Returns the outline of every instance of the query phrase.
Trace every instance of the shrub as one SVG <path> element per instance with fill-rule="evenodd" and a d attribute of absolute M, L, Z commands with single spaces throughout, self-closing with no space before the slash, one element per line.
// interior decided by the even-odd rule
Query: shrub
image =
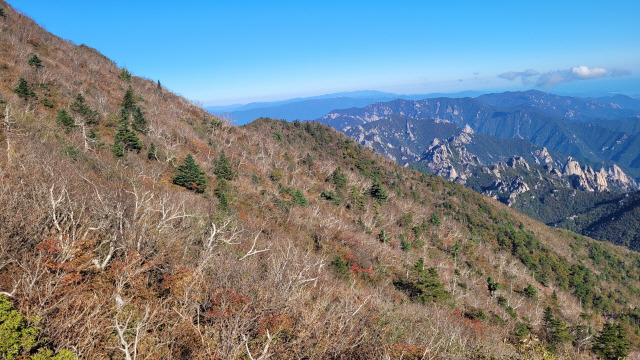
<path fill-rule="evenodd" d="M 523 291 L 524 294 L 527 298 L 534 299 L 536 298 L 537 292 L 535 288 L 530 284 L 528 284 L 528 285 Z"/>
<path fill-rule="evenodd" d="M 20 312 L 13 308 L 12 304 L 5 295 L 0 295 L 0 357 L 7 360 L 20 359 L 47 360 L 69 360 L 77 358 L 73 354 L 68 351 L 64 350 L 56 354 L 46 346 L 46 339 L 40 334 L 41 329 L 31 323 L 37 322 L 38 318 L 28 320 Z"/>

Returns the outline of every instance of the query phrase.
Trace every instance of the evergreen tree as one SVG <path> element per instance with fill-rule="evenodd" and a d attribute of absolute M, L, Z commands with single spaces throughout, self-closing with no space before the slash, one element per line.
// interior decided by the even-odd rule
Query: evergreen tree
<path fill-rule="evenodd" d="M 83 117 L 87 125 L 96 125 L 98 122 L 98 112 L 92 109 L 86 104 L 84 96 L 82 94 L 78 94 L 74 102 L 70 107 L 71 110 Z"/>
<path fill-rule="evenodd" d="M 123 146 L 122 145 L 120 142 L 115 142 L 111 148 L 111 150 L 115 157 L 118 158 L 122 157 L 125 155 Z"/>
<path fill-rule="evenodd" d="M 449 298 L 449 293 L 444 289 L 444 285 L 439 280 L 439 276 L 435 268 L 431 268 L 425 269 L 424 261 L 421 257 L 411 269 L 411 278 L 408 280 L 399 280 L 394 282 L 394 285 L 401 290 L 405 291 L 412 300 L 424 303 L 435 302 L 441 301 Z"/>
<path fill-rule="evenodd" d="M 333 172 L 331 175 L 332 180 L 337 191 L 341 191 L 345 189 L 346 189 L 347 184 L 347 180 L 346 176 L 342 171 L 340 167 L 337 167 Z"/>
<path fill-rule="evenodd" d="M 386 191 L 382 185 L 378 177 L 374 178 L 372 186 L 369 191 L 371 196 L 380 204 L 384 203 L 388 197 Z"/>
<path fill-rule="evenodd" d="M 222 150 L 218 159 L 215 164 L 214 172 L 218 179 L 223 179 L 229 181 L 233 180 L 237 177 L 237 173 L 233 169 L 230 163 L 225 154 L 224 150 Z"/>
<path fill-rule="evenodd" d="M 570 343 L 574 341 L 573 337 L 569 333 L 565 323 L 562 320 L 555 317 L 551 308 L 547 307 L 544 313 L 544 318 L 547 337 L 547 340 L 550 344 L 551 351 L 555 351 L 557 345 L 564 343 Z"/>
<path fill-rule="evenodd" d="M 117 158 L 118 157 L 124 156 L 124 151 L 136 151 L 138 154 L 142 148 L 142 143 L 133 131 L 129 129 L 128 119 L 125 117 L 120 120 L 120 122 L 116 134 L 114 138 L 114 146 L 111 148 Z"/>
<path fill-rule="evenodd" d="M 42 63 L 41 59 L 36 55 L 35 54 L 29 59 L 28 64 L 31 66 L 37 69 L 43 66 Z"/>
<path fill-rule="evenodd" d="M 363 211 L 366 207 L 366 200 L 364 195 L 360 193 L 360 189 L 356 186 L 354 185 L 351 190 L 349 194 L 349 202 L 351 202 L 347 205 L 351 208 L 356 211 Z"/>
<path fill-rule="evenodd" d="M 0 8 L 0 17 L 6 18 L 6 15 L 3 8 Z"/>
<path fill-rule="evenodd" d="M 26 101 L 30 99 L 31 98 L 37 98 L 36 94 L 29 87 L 27 81 L 23 78 L 22 77 L 19 79 L 19 83 L 13 90 L 19 97 L 24 99 Z"/>
<path fill-rule="evenodd" d="M 144 117 L 142 113 L 142 111 L 140 107 L 136 107 L 133 114 L 132 128 L 137 131 L 143 134 L 147 132 L 147 121 Z"/>
<path fill-rule="evenodd" d="M 627 338 L 624 329 L 621 324 L 614 325 L 607 323 L 598 337 L 597 337 L 593 346 L 593 351 L 602 359 L 610 360 L 624 359 L 630 354 L 631 344 Z"/>
<path fill-rule="evenodd" d="M 191 154 L 188 154 L 185 158 L 183 164 L 179 166 L 172 182 L 177 185 L 182 186 L 190 190 L 193 190 L 198 193 L 202 193 L 206 188 L 206 184 L 207 180 L 205 174 L 195 162 L 195 161 Z"/>
<path fill-rule="evenodd" d="M 221 210 L 226 211 L 228 208 L 229 203 L 228 200 L 227 195 L 229 188 L 229 186 L 225 179 L 219 179 L 218 184 L 215 190 L 214 189 L 214 194 L 218 197 Z"/>
<path fill-rule="evenodd" d="M 122 113 L 126 113 L 128 114 L 134 111 L 136 107 L 136 104 L 134 96 L 132 87 L 130 85 L 123 97 L 123 100 L 121 104 L 121 109 Z"/>
<path fill-rule="evenodd" d="M 151 143 L 147 153 L 147 156 L 149 160 L 157 160 L 157 156 L 156 151 L 157 153 L 156 147 L 154 143 Z"/>
<path fill-rule="evenodd" d="M 125 68 L 123 68 L 119 74 L 118 76 L 121 80 L 129 82 L 131 81 L 131 73 Z"/>
<path fill-rule="evenodd" d="M 305 157 L 302 161 L 302 164 L 306 166 L 307 166 L 308 169 L 311 170 L 311 166 L 312 166 L 314 161 L 312 157 L 308 152 Z"/>
<path fill-rule="evenodd" d="M 424 264 L 424 259 L 420 258 L 414 265 L 412 269 L 417 276 L 417 281 L 413 282 L 413 285 L 415 293 L 415 298 L 422 302 L 422 303 L 435 302 L 448 298 L 449 295 L 444 288 L 444 285 L 439 280 L 439 276 L 435 268 L 431 268 L 425 269 Z"/>
<path fill-rule="evenodd" d="M 61 108 L 58 112 L 56 118 L 56 122 L 59 126 L 64 127 L 67 132 L 71 131 L 75 126 L 74 120 L 72 118 L 67 112 L 66 110 Z"/>

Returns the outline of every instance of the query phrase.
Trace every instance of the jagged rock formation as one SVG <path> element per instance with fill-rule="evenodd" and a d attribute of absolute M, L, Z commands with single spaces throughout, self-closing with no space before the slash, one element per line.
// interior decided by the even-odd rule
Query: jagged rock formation
<path fill-rule="evenodd" d="M 603 167 L 597 172 L 590 166 L 580 166 L 579 162 L 570 157 L 564 166 L 562 174 L 572 178 L 572 183 L 574 188 L 586 191 L 610 191 L 609 183 L 611 183 L 612 187 L 618 190 L 625 191 L 630 191 L 638 189 L 638 185 L 633 179 L 628 176 L 615 164 L 609 167 L 607 172 Z"/>
<path fill-rule="evenodd" d="M 504 202 L 511 207 L 515 203 L 517 196 L 530 190 L 528 184 L 524 181 L 522 177 L 518 176 L 514 178 L 502 180 L 496 180 L 491 187 L 485 190 L 484 194 L 500 201 Z"/>

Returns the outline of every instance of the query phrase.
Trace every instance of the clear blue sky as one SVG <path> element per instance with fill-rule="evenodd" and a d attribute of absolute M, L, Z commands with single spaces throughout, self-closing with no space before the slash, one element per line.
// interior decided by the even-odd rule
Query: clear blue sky
<path fill-rule="evenodd" d="M 467 90 L 495 91 L 534 88 L 555 92 L 586 92 L 594 90 L 640 94 L 640 1 L 414 1 L 219 1 L 9 0 L 10 4 L 58 36 L 93 47 L 137 75 L 159 80 L 168 88 L 190 99 L 208 104 L 242 103 L 365 89 L 404 93 L 449 92 Z"/>

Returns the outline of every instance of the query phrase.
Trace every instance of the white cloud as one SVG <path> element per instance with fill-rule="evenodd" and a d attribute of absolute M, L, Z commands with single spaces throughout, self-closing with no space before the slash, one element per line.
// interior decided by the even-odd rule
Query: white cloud
<path fill-rule="evenodd" d="M 590 79 L 604 76 L 609 73 L 606 69 L 602 68 L 590 68 L 586 66 L 583 65 L 579 66 L 570 68 L 573 75 L 580 79 Z"/>
<path fill-rule="evenodd" d="M 512 81 L 520 78 L 523 84 L 528 84 L 533 81 L 535 81 L 536 86 L 546 88 L 552 87 L 560 83 L 574 81 L 592 79 L 604 77 L 612 77 L 625 76 L 631 74 L 630 70 L 622 69 L 614 69 L 610 70 L 600 67 L 590 67 L 583 65 L 579 65 L 566 70 L 560 70 L 541 73 L 531 69 L 519 72 L 515 71 L 505 72 L 497 76 Z"/>

